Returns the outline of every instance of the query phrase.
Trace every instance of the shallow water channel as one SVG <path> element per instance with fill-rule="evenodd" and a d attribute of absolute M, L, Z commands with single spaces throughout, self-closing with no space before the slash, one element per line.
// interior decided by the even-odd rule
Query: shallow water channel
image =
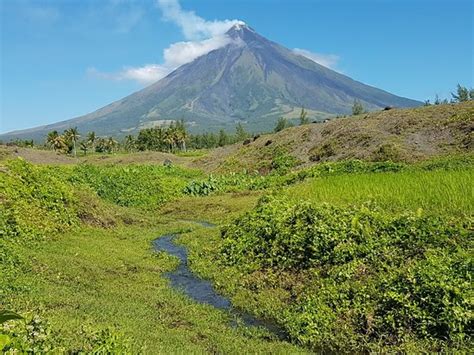
<path fill-rule="evenodd" d="M 188 265 L 188 256 L 186 248 L 183 246 L 175 244 L 174 240 L 180 234 L 165 234 L 154 240 L 153 245 L 155 251 L 165 252 L 178 258 L 180 262 L 177 268 L 170 272 L 165 273 L 165 277 L 170 281 L 172 288 L 179 290 L 197 302 L 210 305 L 216 308 L 228 311 L 232 316 L 248 326 L 255 326 L 265 328 L 282 340 L 287 338 L 285 332 L 279 327 L 273 323 L 264 320 L 258 319 L 247 313 L 241 311 L 233 307 L 230 300 L 217 293 L 212 284 L 208 281 L 204 280 L 193 274 Z M 191 221 L 209 229 L 217 226 L 206 221 Z M 237 326 L 238 322 L 234 319 L 231 326 Z"/>

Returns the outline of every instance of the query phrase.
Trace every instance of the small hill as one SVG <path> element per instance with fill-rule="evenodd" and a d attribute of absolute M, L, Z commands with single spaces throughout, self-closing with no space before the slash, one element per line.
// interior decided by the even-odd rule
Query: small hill
<path fill-rule="evenodd" d="M 379 160 L 386 160 L 412 162 L 438 156 L 460 153 L 474 152 L 474 101 L 462 103 L 431 106 L 412 109 L 395 109 L 370 113 L 331 120 L 325 123 L 315 123 L 286 129 L 274 134 L 265 134 L 245 145 L 241 144 L 216 149 L 207 156 L 196 161 L 197 166 L 209 171 L 236 171 L 244 169 L 258 170 L 264 174 L 271 169 L 272 161 L 277 157 L 286 155 L 296 158 L 296 166 L 306 166 L 325 161 L 334 161 L 346 159 Z"/>

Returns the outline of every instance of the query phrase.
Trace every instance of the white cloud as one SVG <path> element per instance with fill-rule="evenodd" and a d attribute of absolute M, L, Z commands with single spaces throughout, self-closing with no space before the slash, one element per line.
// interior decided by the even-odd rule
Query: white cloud
<path fill-rule="evenodd" d="M 161 64 L 150 64 L 140 67 L 124 67 L 121 71 L 114 73 L 103 73 L 94 68 L 89 68 L 87 72 L 91 75 L 105 79 L 116 80 L 134 80 L 144 85 L 148 85 L 159 80 L 167 75 L 181 65 L 191 62 L 195 59 L 210 52 L 211 51 L 222 47 L 230 43 L 233 40 L 224 33 L 234 25 L 237 24 L 244 24 L 244 21 L 234 20 L 218 20 L 208 21 L 198 16 L 192 11 L 183 10 L 177 0 L 157 0 L 157 4 L 163 13 L 163 18 L 167 21 L 173 22 L 179 26 L 185 38 L 190 40 L 172 44 L 164 50 L 163 54 L 164 62 Z"/>
<path fill-rule="evenodd" d="M 234 25 L 237 24 L 244 24 L 244 22 L 239 20 L 218 20 L 208 21 L 195 14 L 194 11 L 187 11 L 182 9 L 178 0 L 157 0 L 157 3 L 163 13 L 163 17 L 165 20 L 173 22 L 180 27 L 186 39 L 195 40 L 213 37 L 221 35 Z"/>
<path fill-rule="evenodd" d="M 148 85 L 159 80 L 168 74 L 169 74 L 170 70 L 162 65 L 152 64 L 148 64 L 141 67 L 124 67 L 121 71 L 114 73 L 110 73 L 102 72 L 93 67 L 87 69 L 87 75 L 103 79 L 110 80 L 120 81 L 129 80 L 135 81 L 143 85 Z"/>
<path fill-rule="evenodd" d="M 331 69 L 336 70 L 337 65 L 339 61 L 340 57 L 336 55 L 332 54 L 326 54 L 314 53 L 304 49 L 296 48 L 292 51 L 297 54 L 305 57 L 319 64 Z"/>
<path fill-rule="evenodd" d="M 220 35 L 201 41 L 176 42 L 164 50 L 165 65 L 172 67 L 177 67 L 186 63 L 188 63 L 201 56 L 230 43 L 232 39 L 226 35 Z"/>

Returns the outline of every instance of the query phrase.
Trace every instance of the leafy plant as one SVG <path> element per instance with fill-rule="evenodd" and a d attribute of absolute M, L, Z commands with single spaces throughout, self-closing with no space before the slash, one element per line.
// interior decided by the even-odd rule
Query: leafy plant
<path fill-rule="evenodd" d="M 473 266 L 468 253 L 472 248 L 472 220 L 453 220 L 425 214 L 421 211 L 396 215 L 388 214 L 371 204 L 359 207 L 340 208 L 328 205 L 315 205 L 308 202 L 295 203 L 285 199 L 269 196 L 260 200 L 254 210 L 246 213 L 222 229 L 221 263 L 239 268 L 241 275 L 252 275 L 270 270 L 283 274 L 288 272 L 297 275 L 305 273 L 309 276 L 283 309 L 284 315 L 281 320 L 293 339 L 316 349 L 331 351 L 362 351 L 406 344 L 423 344 L 430 339 L 432 352 L 445 347 L 463 347 L 473 329 L 469 319 L 470 306 L 469 295 L 472 291 L 469 269 Z M 250 283 L 249 288 L 259 287 Z"/>

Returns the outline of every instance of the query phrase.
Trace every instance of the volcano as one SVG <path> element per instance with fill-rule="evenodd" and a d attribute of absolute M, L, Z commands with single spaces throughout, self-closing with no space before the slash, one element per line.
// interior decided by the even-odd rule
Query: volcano
<path fill-rule="evenodd" d="M 419 107 L 420 102 L 394 95 L 380 89 L 363 84 L 317 63 L 261 36 L 248 25 L 238 24 L 229 29 L 225 34 L 228 38 L 227 45 L 212 51 L 178 68 L 161 80 L 137 92 L 86 115 L 49 125 L 5 134 L 0 139 L 28 138 L 43 139 L 50 130 L 60 131 L 76 125 L 81 132 L 95 131 L 99 135 L 112 135 L 117 137 L 136 132 L 143 128 L 166 124 L 172 120 L 183 119 L 193 133 L 234 127 L 237 122 L 242 122 L 250 131 L 263 131 L 272 129 L 278 117 L 297 118 L 300 110 L 304 107 L 312 120 L 322 120 L 329 116 L 350 113 L 354 100 L 359 100 L 367 110 L 377 110 L 387 106 L 398 107 Z"/>

